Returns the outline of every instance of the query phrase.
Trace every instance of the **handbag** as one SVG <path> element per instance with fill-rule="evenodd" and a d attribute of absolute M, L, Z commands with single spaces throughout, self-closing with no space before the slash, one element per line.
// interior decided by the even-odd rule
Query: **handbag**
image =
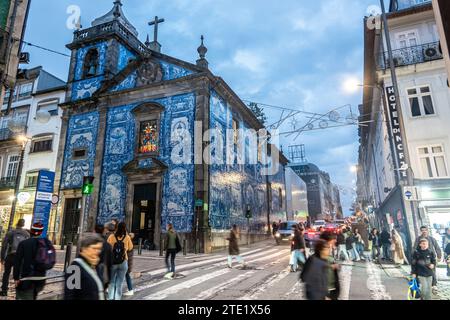
<path fill-rule="evenodd" d="M 182 251 L 182 248 L 178 235 L 176 237 L 176 252 L 178 253 Z"/>

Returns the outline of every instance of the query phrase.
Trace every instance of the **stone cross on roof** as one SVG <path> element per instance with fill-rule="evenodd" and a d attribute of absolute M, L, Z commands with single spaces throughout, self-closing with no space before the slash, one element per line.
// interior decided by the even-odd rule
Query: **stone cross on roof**
<path fill-rule="evenodd" d="M 154 21 L 149 22 L 149 26 L 154 26 L 154 41 L 149 44 L 150 49 L 159 52 L 161 51 L 161 46 L 158 42 L 158 25 L 161 23 L 165 22 L 165 19 L 159 19 L 156 15 Z"/>

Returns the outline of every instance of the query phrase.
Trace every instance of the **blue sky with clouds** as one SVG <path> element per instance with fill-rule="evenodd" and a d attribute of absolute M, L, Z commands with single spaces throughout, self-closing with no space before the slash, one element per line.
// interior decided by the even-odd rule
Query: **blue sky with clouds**
<path fill-rule="evenodd" d="M 123 0 L 123 9 L 128 19 L 138 29 L 140 40 L 144 42 L 147 34 L 154 34 L 147 24 L 155 15 L 167 19 L 160 27 L 159 39 L 163 53 L 194 63 L 198 56 L 197 51 L 200 35 L 205 35 L 205 43 L 209 50 L 207 56 L 212 72 L 226 80 L 241 98 L 310 112 L 325 113 L 336 107 L 351 104 L 355 113 L 361 100 L 361 91 L 349 94 L 342 91 L 342 83 L 349 78 L 362 79 L 363 61 L 363 18 L 369 6 L 378 4 L 378 0 L 282 0 Z M 281 139 L 285 151 L 289 145 L 305 144 L 309 161 L 317 164 L 321 169 L 329 172 L 334 182 L 346 188 L 341 196 L 345 212 L 350 207 L 353 199 L 351 191 L 355 177 L 348 168 L 357 162 L 358 137 L 356 125 L 342 128 L 305 132 L 295 142 L 292 137 Z M 32 43 L 70 54 L 65 45 L 71 42 L 74 32 L 65 26 L 69 16 L 67 10 L 70 5 L 80 6 L 83 27 L 89 27 L 91 22 L 111 9 L 113 0 L 33 0 L 25 40 Z M 31 53 L 31 66 L 41 65 L 48 71 L 65 80 L 67 76 L 69 59 L 28 46 L 24 49 Z M 276 119 L 282 115 L 278 110 L 266 109 L 269 118 Z M 290 125 L 284 124 L 280 131 L 290 131 Z M 299 123 L 308 119 L 298 117 Z"/>

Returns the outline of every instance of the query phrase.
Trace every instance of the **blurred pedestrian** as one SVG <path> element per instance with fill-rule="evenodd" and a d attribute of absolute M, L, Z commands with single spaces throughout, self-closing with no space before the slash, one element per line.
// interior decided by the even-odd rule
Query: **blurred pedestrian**
<path fill-rule="evenodd" d="M 375 227 L 371 232 L 369 236 L 369 240 L 372 241 L 372 259 L 378 262 L 379 262 L 380 252 L 381 245 L 379 232 Z"/>
<path fill-rule="evenodd" d="M 354 248 L 357 252 L 360 257 L 361 260 L 365 260 L 364 255 L 365 245 L 361 235 L 359 231 L 359 229 L 355 229 L 354 236 L 355 237 Z"/>
<path fill-rule="evenodd" d="M 392 257 L 394 261 L 395 264 L 400 265 L 407 263 L 407 259 L 405 253 L 403 245 L 403 241 L 401 237 L 398 232 L 394 229 L 393 228 L 391 237 L 392 239 L 392 245 L 394 250 L 392 252 Z"/>
<path fill-rule="evenodd" d="M 419 242 L 419 249 L 416 249 L 413 256 L 411 267 L 411 271 L 413 278 L 418 278 L 420 284 L 421 294 L 421 300 L 431 300 L 432 288 L 432 284 L 434 272 L 437 262 L 435 253 L 430 249 L 429 244 L 427 239 L 420 239 Z"/>
<path fill-rule="evenodd" d="M 103 244 L 102 249 L 100 255 L 100 261 L 98 265 L 99 273 L 103 282 L 103 286 L 106 291 L 108 289 L 111 277 L 112 267 L 112 249 L 111 245 L 107 242 L 106 231 L 103 225 L 97 225 L 95 228 L 95 232 L 102 238 Z"/>
<path fill-rule="evenodd" d="M 303 229 L 299 229 L 297 225 L 295 225 L 294 228 L 294 236 L 292 240 L 291 252 L 290 265 L 290 271 L 292 272 L 296 272 L 300 266 L 301 269 L 302 268 L 306 261 L 305 256 L 305 251 L 306 247 L 304 238 L 303 233 Z"/>
<path fill-rule="evenodd" d="M 21 242 L 30 238 L 29 232 L 24 229 L 25 221 L 24 219 L 19 219 L 15 229 L 7 233 L 4 238 L 2 243 L 1 254 L 1 264 L 4 268 L 1 291 L 0 296 L 7 296 L 10 276 L 15 262 L 16 253 L 19 245 Z"/>
<path fill-rule="evenodd" d="M 310 257 L 308 259 L 301 275 L 301 279 L 305 284 L 306 298 L 309 300 L 332 300 L 331 294 L 329 289 L 330 287 L 329 283 L 330 279 L 329 277 L 330 273 L 330 265 L 328 259 L 330 255 L 330 248 L 328 244 L 325 240 L 320 239 L 316 242 L 314 250 L 316 252 Z"/>
<path fill-rule="evenodd" d="M 126 280 L 128 292 L 124 293 L 124 296 L 133 296 L 134 294 L 132 277 L 131 275 L 133 267 L 133 262 L 134 250 L 130 250 L 129 252 L 128 250 L 128 269 L 126 275 Z M 134 233 L 129 233 L 129 235 L 132 241 L 133 241 L 134 237 L 135 237 Z"/>
<path fill-rule="evenodd" d="M 173 224 L 169 223 L 167 227 L 167 233 L 166 237 L 165 246 L 166 254 L 165 261 L 168 271 L 166 275 L 167 278 L 175 278 L 176 276 L 175 264 L 176 254 L 180 252 L 182 249 L 180 241 L 176 231 L 174 228 Z M 169 255 L 170 257 L 170 265 L 169 262 Z"/>
<path fill-rule="evenodd" d="M 82 236 L 80 243 L 80 251 L 79 255 L 72 263 L 65 275 L 64 300 L 86 300 L 88 301 L 105 300 L 104 290 L 102 276 L 102 270 L 99 266 L 101 262 L 100 255 L 104 247 L 104 240 L 99 234 L 93 233 L 87 233 Z"/>
<path fill-rule="evenodd" d="M 240 253 L 238 241 L 240 237 L 237 225 L 233 225 L 232 229 L 231 229 L 229 237 L 227 239 L 229 242 L 229 249 L 228 264 L 228 268 L 232 268 L 232 261 L 233 257 L 236 257 L 238 263 L 241 263 L 243 268 L 245 268 L 245 263 L 240 255 Z"/>
<path fill-rule="evenodd" d="M 108 290 L 109 300 L 121 300 L 122 296 L 122 286 L 125 280 L 126 275 L 128 268 L 128 252 L 133 249 L 133 244 L 127 232 L 126 228 L 126 224 L 122 222 L 118 224 L 117 230 L 114 234 L 110 235 L 107 241 L 112 247 L 112 265 L 111 278 L 110 285 Z"/>
<path fill-rule="evenodd" d="M 17 249 L 13 273 L 16 286 L 16 300 L 36 300 L 39 292 L 42 291 L 45 285 L 47 271 L 54 267 L 56 260 L 56 252 L 51 242 L 46 238 L 40 238 L 44 230 L 44 225 L 41 223 L 34 223 L 31 228 L 30 232 L 31 236 L 30 238 L 19 243 L 18 249 Z"/>
<path fill-rule="evenodd" d="M 349 262 L 350 260 L 348 253 L 346 249 L 346 238 L 343 227 L 342 228 L 338 230 L 337 239 L 337 244 L 338 250 L 337 255 L 337 259 L 341 259 L 341 254 L 343 255 L 346 262 Z"/>
<path fill-rule="evenodd" d="M 391 250 L 391 236 L 389 232 L 388 232 L 386 228 L 384 228 L 380 235 L 380 241 L 382 246 L 383 256 L 382 260 L 391 261 L 390 248 Z"/>

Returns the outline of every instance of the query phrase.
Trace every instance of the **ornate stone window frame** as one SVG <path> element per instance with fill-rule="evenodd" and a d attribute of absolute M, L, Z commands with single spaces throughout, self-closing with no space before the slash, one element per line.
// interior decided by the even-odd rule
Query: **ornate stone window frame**
<path fill-rule="evenodd" d="M 135 117 L 135 136 L 137 141 L 136 146 L 134 151 L 135 159 L 141 159 L 151 157 L 159 157 L 161 145 L 160 141 L 161 133 L 161 118 L 164 111 L 165 110 L 163 106 L 157 103 L 148 102 L 150 103 L 145 103 L 138 106 L 132 111 Z M 157 125 L 157 132 L 158 148 L 157 152 L 144 153 L 140 153 L 139 149 L 140 147 L 140 135 L 141 123 L 147 121 L 151 121 L 156 119 Z"/>

